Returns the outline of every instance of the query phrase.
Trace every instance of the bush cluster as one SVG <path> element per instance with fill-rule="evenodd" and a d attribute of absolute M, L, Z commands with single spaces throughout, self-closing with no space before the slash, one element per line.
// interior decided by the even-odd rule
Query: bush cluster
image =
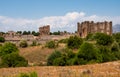
<path fill-rule="evenodd" d="M 0 42 L 5 42 L 5 38 L 4 37 L 0 37 Z"/>
<path fill-rule="evenodd" d="M 48 67 L 49 66 L 53 65 L 60 66 L 70 65 L 71 63 L 71 59 L 74 58 L 75 54 L 75 52 L 74 54 L 71 50 L 67 49 L 63 49 L 60 51 L 56 51 L 56 50 L 48 57 L 47 62 Z"/>
<path fill-rule="evenodd" d="M 50 65 L 65 66 L 68 65 L 79 65 L 86 64 L 95 63 L 99 63 L 111 61 L 120 60 L 120 43 L 119 45 L 120 40 L 120 36 L 118 37 L 117 35 L 119 34 L 115 34 L 112 36 L 105 34 L 101 33 L 97 33 L 95 34 L 91 34 L 86 38 L 88 39 L 92 38 L 91 42 L 92 41 L 97 41 L 93 43 L 90 42 L 90 39 L 88 42 L 85 38 L 85 41 L 82 39 L 76 36 L 73 36 L 68 39 L 67 44 L 68 48 L 72 49 L 77 48 L 79 52 L 75 53 L 71 50 L 67 49 L 60 50 L 56 52 L 56 51 L 51 54 L 48 58 L 47 62 L 49 66 Z M 50 64 L 48 62 L 52 62 Z"/>
<path fill-rule="evenodd" d="M 48 41 L 48 43 L 47 41 L 45 46 L 49 48 L 56 48 L 58 45 L 59 44 L 54 41 Z"/>
<path fill-rule="evenodd" d="M 20 42 L 19 46 L 23 48 L 28 47 L 28 45 L 27 41 L 23 40 L 21 41 Z"/>
<path fill-rule="evenodd" d="M 22 73 L 18 76 L 21 77 L 38 77 L 37 73 L 36 72 L 32 72 L 30 73 Z"/>
<path fill-rule="evenodd" d="M 78 49 L 83 42 L 82 38 L 80 38 L 77 36 L 72 36 L 68 39 L 67 43 L 67 47 L 71 49 Z"/>
<path fill-rule="evenodd" d="M 15 44 L 9 43 L 5 43 L 4 45 L 0 47 L 0 59 L 1 57 L 0 67 L 14 67 L 27 66 L 28 64 L 27 60 L 26 60 L 18 54 L 19 51 Z"/>

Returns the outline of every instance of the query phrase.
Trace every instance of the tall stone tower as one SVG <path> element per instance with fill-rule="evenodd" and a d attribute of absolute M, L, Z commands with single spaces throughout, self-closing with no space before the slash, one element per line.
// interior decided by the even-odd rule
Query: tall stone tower
<path fill-rule="evenodd" d="M 84 38 L 90 33 L 97 33 L 95 32 L 105 33 L 109 35 L 112 35 L 112 22 L 110 21 L 111 22 L 106 22 L 108 21 L 94 23 L 93 21 L 87 21 L 80 23 L 78 21 L 77 26 L 77 32 L 80 37 Z"/>
<path fill-rule="evenodd" d="M 50 33 L 50 25 L 45 25 L 47 26 L 40 27 L 39 30 L 40 35 L 49 35 Z"/>

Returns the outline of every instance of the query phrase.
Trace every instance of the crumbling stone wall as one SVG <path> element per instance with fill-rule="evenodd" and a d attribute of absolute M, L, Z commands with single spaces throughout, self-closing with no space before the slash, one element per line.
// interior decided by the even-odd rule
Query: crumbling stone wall
<path fill-rule="evenodd" d="M 48 25 L 46 26 L 40 27 L 39 29 L 40 35 L 49 35 L 50 33 L 50 26 Z"/>
<path fill-rule="evenodd" d="M 95 32 L 105 33 L 109 35 L 112 35 L 112 22 L 110 21 L 111 22 L 106 22 L 108 21 L 94 23 L 93 21 L 89 22 L 91 21 L 87 21 L 80 23 L 78 21 L 77 26 L 77 31 L 78 35 L 82 37 L 83 38 L 84 38 L 90 33 L 97 33 Z"/>

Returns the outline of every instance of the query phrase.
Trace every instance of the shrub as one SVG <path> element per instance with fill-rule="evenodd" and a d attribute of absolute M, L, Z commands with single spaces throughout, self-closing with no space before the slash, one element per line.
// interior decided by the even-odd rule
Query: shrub
<path fill-rule="evenodd" d="M 102 62 L 106 62 L 116 60 L 117 59 L 110 49 L 110 48 L 103 46 L 99 46 L 101 57 L 102 55 Z"/>
<path fill-rule="evenodd" d="M 0 55 L 3 56 L 7 54 L 13 53 L 14 52 L 18 52 L 19 51 L 15 44 L 8 42 L 9 43 L 5 43 L 2 47 L 1 45 L 0 51 Z"/>
<path fill-rule="evenodd" d="M 35 42 L 34 40 L 31 45 L 32 46 L 36 46 L 37 44 L 36 40 Z"/>
<path fill-rule="evenodd" d="M 89 62 L 94 60 L 96 62 L 100 62 L 101 60 L 101 58 L 99 54 L 99 50 L 92 44 L 86 42 L 82 44 L 78 53 L 77 56 L 80 61 L 80 64 L 85 64 L 83 63 L 87 64 L 85 63 L 87 61 L 88 64 Z M 85 61 L 85 62 L 84 62 L 84 61 Z"/>
<path fill-rule="evenodd" d="M 94 39 L 94 35 L 91 33 L 89 33 L 86 37 L 85 39 L 88 40 L 93 40 Z"/>
<path fill-rule="evenodd" d="M 26 60 L 18 54 L 19 51 L 15 44 L 9 43 L 5 43 L 4 45 L 0 47 L 0 52 L 1 60 L 0 67 L 14 67 L 27 66 L 28 64 Z"/>
<path fill-rule="evenodd" d="M 5 38 L 4 37 L 0 37 L 0 42 L 5 42 Z"/>
<path fill-rule="evenodd" d="M 28 45 L 27 41 L 23 40 L 21 41 L 20 42 L 19 46 L 23 48 L 27 47 Z"/>
<path fill-rule="evenodd" d="M 54 48 L 58 46 L 56 45 L 55 41 L 50 41 L 46 43 L 46 47 L 50 48 Z"/>
<path fill-rule="evenodd" d="M 53 65 L 60 66 L 65 66 L 66 64 L 66 57 L 63 56 L 55 59 L 54 58 Z"/>
<path fill-rule="evenodd" d="M 54 59 L 61 57 L 61 55 L 62 55 L 60 51 L 56 51 L 56 50 L 50 55 L 49 56 L 47 60 L 47 65 L 53 65 Z"/>
<path fill-rule="evenodd" d="M 65 49 L 60 50 L 62 55 L 58 58 L 55 59 L 53 63 L 53 65 L 58 65 L 56 66 L 60 65 L 59 66 L 71 65 L 71 62 L 69 62 L 73 60 L 71 59 L 75 57 L 75 53 L 71 52 L 73 51 L 67 48 L 63 48 Z"/>
<path fill-rule="evenodd" d="M 96 40 L 98 45 L 105 45 L 103 46 L 107 45 L 111 45 L 113 42 L 114 41 L 112 36 L 102 33 L 97 33 L 95 34 L 95 38 Z"/>
<path fill-rule="evenodd" d="M 120 33 L 116 33 L 114 34 L 113 35 L 113 36 L 116 41 L 116 42 L 120 42 Z"/>
<path fill-rule="evenodd" d="M 111 48 L 112 53 L 114 54 L 116 58 L 120 60 L 120 50 L 119 46 L 117 42 L 114 42 Z"/>
<path fill-rule="evenodd" d="M 2 58 L 1 63 L 2 67 L 16 67 L 27 66 L 28 64 L 28 62 L 22 57 L 17 53 L 11 53 L 9 54 L 8 54 L 4 56 L 2 56 L 1 60 Z"/>
<path fill-rule="evenodd" d="M 72 36 L 68 39 L 67 46 L 69 48 L 74 49 L 78 49 L 83 42 L 82 38 L 80 38 L 76 36 Z"/>
<path fill-rule="evenodd" d="M 71 59 L 75 57 L 75 53 L 74 53 L 70 50 L 66 48 L 65 49 L 61 49 L 63 50 L 53 52 L 48 58 L 48 63 L 47 61 L 48 65 L 64 66 L 67 65 L 71 65 L 71 62 L 69 62 L 73 60 Z"/>
<path fill-rule="evenodd" d="M 113 34 L 113 36 L 116 42 L 117 42 L 120 48 L 120 32 L 118 33 Z"/>
<path fill-rule="evenodd" d="M 38 77 L 37 73 L 36 72 L 33 72 L 29 73 L 21 73 L 19 77 Z"/>
<path fill-rule="evenodd" d="M 63 39 L 59 40 L 59 43 L 67 43 L 68 39 L 66 38 L 67 39 Z"/>

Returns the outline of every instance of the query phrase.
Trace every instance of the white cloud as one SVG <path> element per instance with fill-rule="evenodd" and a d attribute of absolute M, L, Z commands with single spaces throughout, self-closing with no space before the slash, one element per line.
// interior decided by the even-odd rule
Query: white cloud
<path fill-rule="evenodd" d="M 120 16 L 111 17 L 107 16 L 96 16 L 98 15 L 85 16 L 87 15 L 83 12 L 70 12 L 68 13 L 63 16 L 54 16 L 46 17 L 38 19 L 33 20 L 33 19 L 16 18 L 12 18 L 4 16 L 0 16 L 0 31 L 7 31 L 12 30 L 16 31 L 23 30 L 21 31 L 26 30 L 33 30 L 38 31 L 38 29 L 40 26 L 47 25 L 47 24 L 50 25 L 51 29 L 51 31 L 55 31 L 62 30 L 62 31 L 67 30 L 71 32 L 75 31 L 77 26 L 77 22 L 88 21 L 94 21 L 96 22 L 101 21 L 99 22 L 104 21 L 113 21 L 113 24 L 120 24 Z"/>

